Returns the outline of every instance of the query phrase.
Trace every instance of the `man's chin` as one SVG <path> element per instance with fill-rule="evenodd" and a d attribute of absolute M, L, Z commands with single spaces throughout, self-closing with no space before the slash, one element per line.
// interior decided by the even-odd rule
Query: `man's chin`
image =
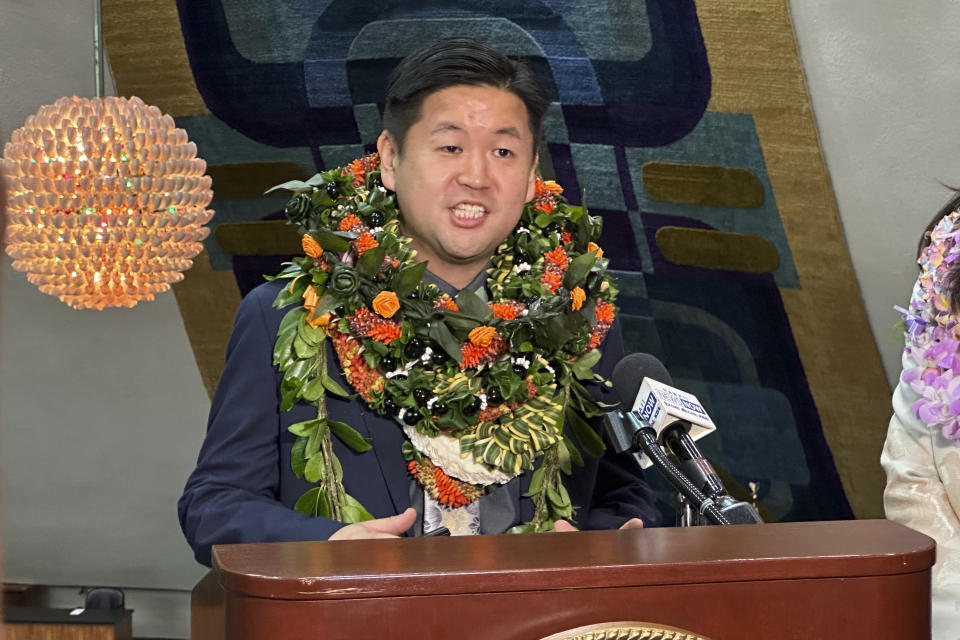
<path fill-rule="evenodd" d="M 468 266 L 472 264 L 485 265 L 493 255 L 494 249 L 487 251 L 480 251 L 474 250 L 448 250 L 442 255 L 437 258 L 450 265 L 463 266 Z"/>

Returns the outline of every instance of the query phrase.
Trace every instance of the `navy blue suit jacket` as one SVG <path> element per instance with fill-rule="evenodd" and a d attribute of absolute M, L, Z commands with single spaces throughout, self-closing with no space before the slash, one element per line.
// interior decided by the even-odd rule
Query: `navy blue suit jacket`
<path fill-rule="evenodd" d="M 300 403 L 287 412 L 280 411 L 280 373 L 272 363 L 272 352 L 279 324 L 287 309 L 277 310 L 271 306 L 282 282 L 271 282 L 255 288 L 241 303 L 227 351 L 225 368 L 213 399 L 207 431 L 196 466 L 188 480 L 178 506 L 181 527 L 199 562 L 209 565 L 211 545 L 229 543 L 325 540 L 345 524 L 323 518 L 309 518 L 292 510 L 293 504 L 311 485 L 292 474 L 290 458 L 295 436 L 286 429 L 292 424 L 317 417 L 315 407 Z M 373 444 L 373 450 L 358 454 L 333 438 L 334 451 L 344 466 L 344 488 L 377 518 L 398 514 L 410 506 L 410 479 L 401 450 L 404 437 L 398 423 L 368 410 L 361 401 L 327 396 L 329 417 L 351 425 Z M 614 529 L 633 516 L 640 518 L 650 527 L 659 521 L 653 495 L 632 456 L 608 453 L 599 459 L 584 455 L 585 464 L 564 480 L 573 504 L 577 506 L 575 525 L 583 529 Z M 623 354 L 622 336 L 616 324 L 606 341 L 598 371 L 607 378 Z M 529 498 L 521 498 L 517 525 L 532 519 L 533 505 Z M 345 389 L 349 387 L 331 350 L 329 372 Z M 600 388 L 597 395 L 606 402 L 616 401 L 613 392 Z M 520 493 L 526 493 L 530 473 L 521 478 Z"/>

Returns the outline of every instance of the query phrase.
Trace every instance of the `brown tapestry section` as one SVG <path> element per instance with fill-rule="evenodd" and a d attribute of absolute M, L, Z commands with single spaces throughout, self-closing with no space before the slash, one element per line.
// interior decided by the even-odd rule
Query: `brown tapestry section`
<path fill-rule="evenodd" d="M 203 251 L 195 258 L 193 267 L 187 272 L 184 280 L 172 286 L 205 388 L 212 398 L 223 367 L 226 343 L 232 330 L 234 317 L 240 302 L 239 290 L 232 270 L 216 271 L 212 269 L 207 252 Z"/>
<path fill-rule="evenodd" d="M 237 163 L 209 165 L 206 171 L 212 179 L 214 192 L 220 200 L 255 198 L 262 196 L 267 189 L 290 180 L 307 180 L 309 176 L 299 164 L 292 162 L 249 162 L 247 163 Z M 287 198 L 287 192 L 280 192 L 278 199 L 278 208 L 282 208 Z"/>
<path fill-rule="evenodd" d="M 135 0 L 101 0 L 103 35 L 118 94 L 125 96 L 137 96 L 173 116 L 199 115 L 209 113 L 196 87 L 187 56 L 175 2 L 142 2 Z M 184 274 L 186 279 L 172 286 L 205 388 L 211 397 L 222 370 L 225 351 L 240 296 L 232 271 L 216 272 L 211 268 L 207 254 L 203 252 L 194 261 L 194 266 Z"/>
<path fill-rule="evenodd" d="M 665 162 L 646 162 L 641 169 L 644 189 L 650 197 L 666 202 L 724 207 L 731 207 L 748 209 L 761 207 L 764 202 L 764 190 L 760 180 L 750 171 L 746 169 L 709 165 L 700 165 Z"/>
<path fill-rule="evenodd" d="M 870 329 L 845 242 L 830 179 L 823 160 L 790 19 L 787 0 L 755 0 L 733 3 L 723 0 L 697 0 L 697 6 L 713 80 L 710 111 L 748 113 L 753 115 L 772 187 L 799 276 L 801 288 L 780 290 L 806 375 L 838 472 L 854 513 L 859 518 L 883 518 L 882 495 L 885 479 L 878 460 L 890 415 L 890 391 Z"/>
<path fill-rule="evenodd" d="M 280 220 L 227 223 L 218 225 L 215 231 L 216 242 L 224 252 L 230 255 L 302 255 L 301 236 L 294 226 Z"/>
<path fill-rule="evenodd" d="M 655 237 L 658 248 L 667 260 L 676 264 L 700 267 L 710 269 L 720 269 L 751 273 L 771 273 L 779 267 L 779 255 L 775 246 L 765 238 L 759 235 L 667 226 L 658 229 Z"/>
<path fill-rule="evenodd" d="M 175 117 L 209 113 L 195 85 L 182 36 L 176 3 L 172 1 L 158 2 L 144 2 L 140 0 L 101 0 L 103 36 L 119 96 L 135 96 Z"/>

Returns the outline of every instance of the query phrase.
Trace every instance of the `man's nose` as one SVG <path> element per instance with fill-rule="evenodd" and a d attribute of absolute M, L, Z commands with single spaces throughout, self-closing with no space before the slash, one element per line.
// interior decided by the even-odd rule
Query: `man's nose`
<path fill-rule="evenodd" d="M 483 189 L 488 187 L 490 178 L 489 173 L 488 159 L 483 153 L 477 152 L 464 153 L 464 163 L 459 178 L 462 185 L 475 189 Z"/>

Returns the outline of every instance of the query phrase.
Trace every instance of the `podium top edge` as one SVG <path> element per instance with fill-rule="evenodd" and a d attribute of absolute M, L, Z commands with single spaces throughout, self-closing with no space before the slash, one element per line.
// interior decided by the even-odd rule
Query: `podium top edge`
<path fill-rule="evenodd" d="M 669 528 L 541 534 L 411 538 L 368 540 L 220 545 L 213 548 L 214 568 L 224 589 L 254 597 L 305 600 L 481 593 L 600 587 L 638 586 L 794 579 L 823 579 L 904 574 L 928 570 L 935 561 L 935 541 L 900 524 L 885 520 L 855 521 L 806 522 L 716 527 Z"/>

